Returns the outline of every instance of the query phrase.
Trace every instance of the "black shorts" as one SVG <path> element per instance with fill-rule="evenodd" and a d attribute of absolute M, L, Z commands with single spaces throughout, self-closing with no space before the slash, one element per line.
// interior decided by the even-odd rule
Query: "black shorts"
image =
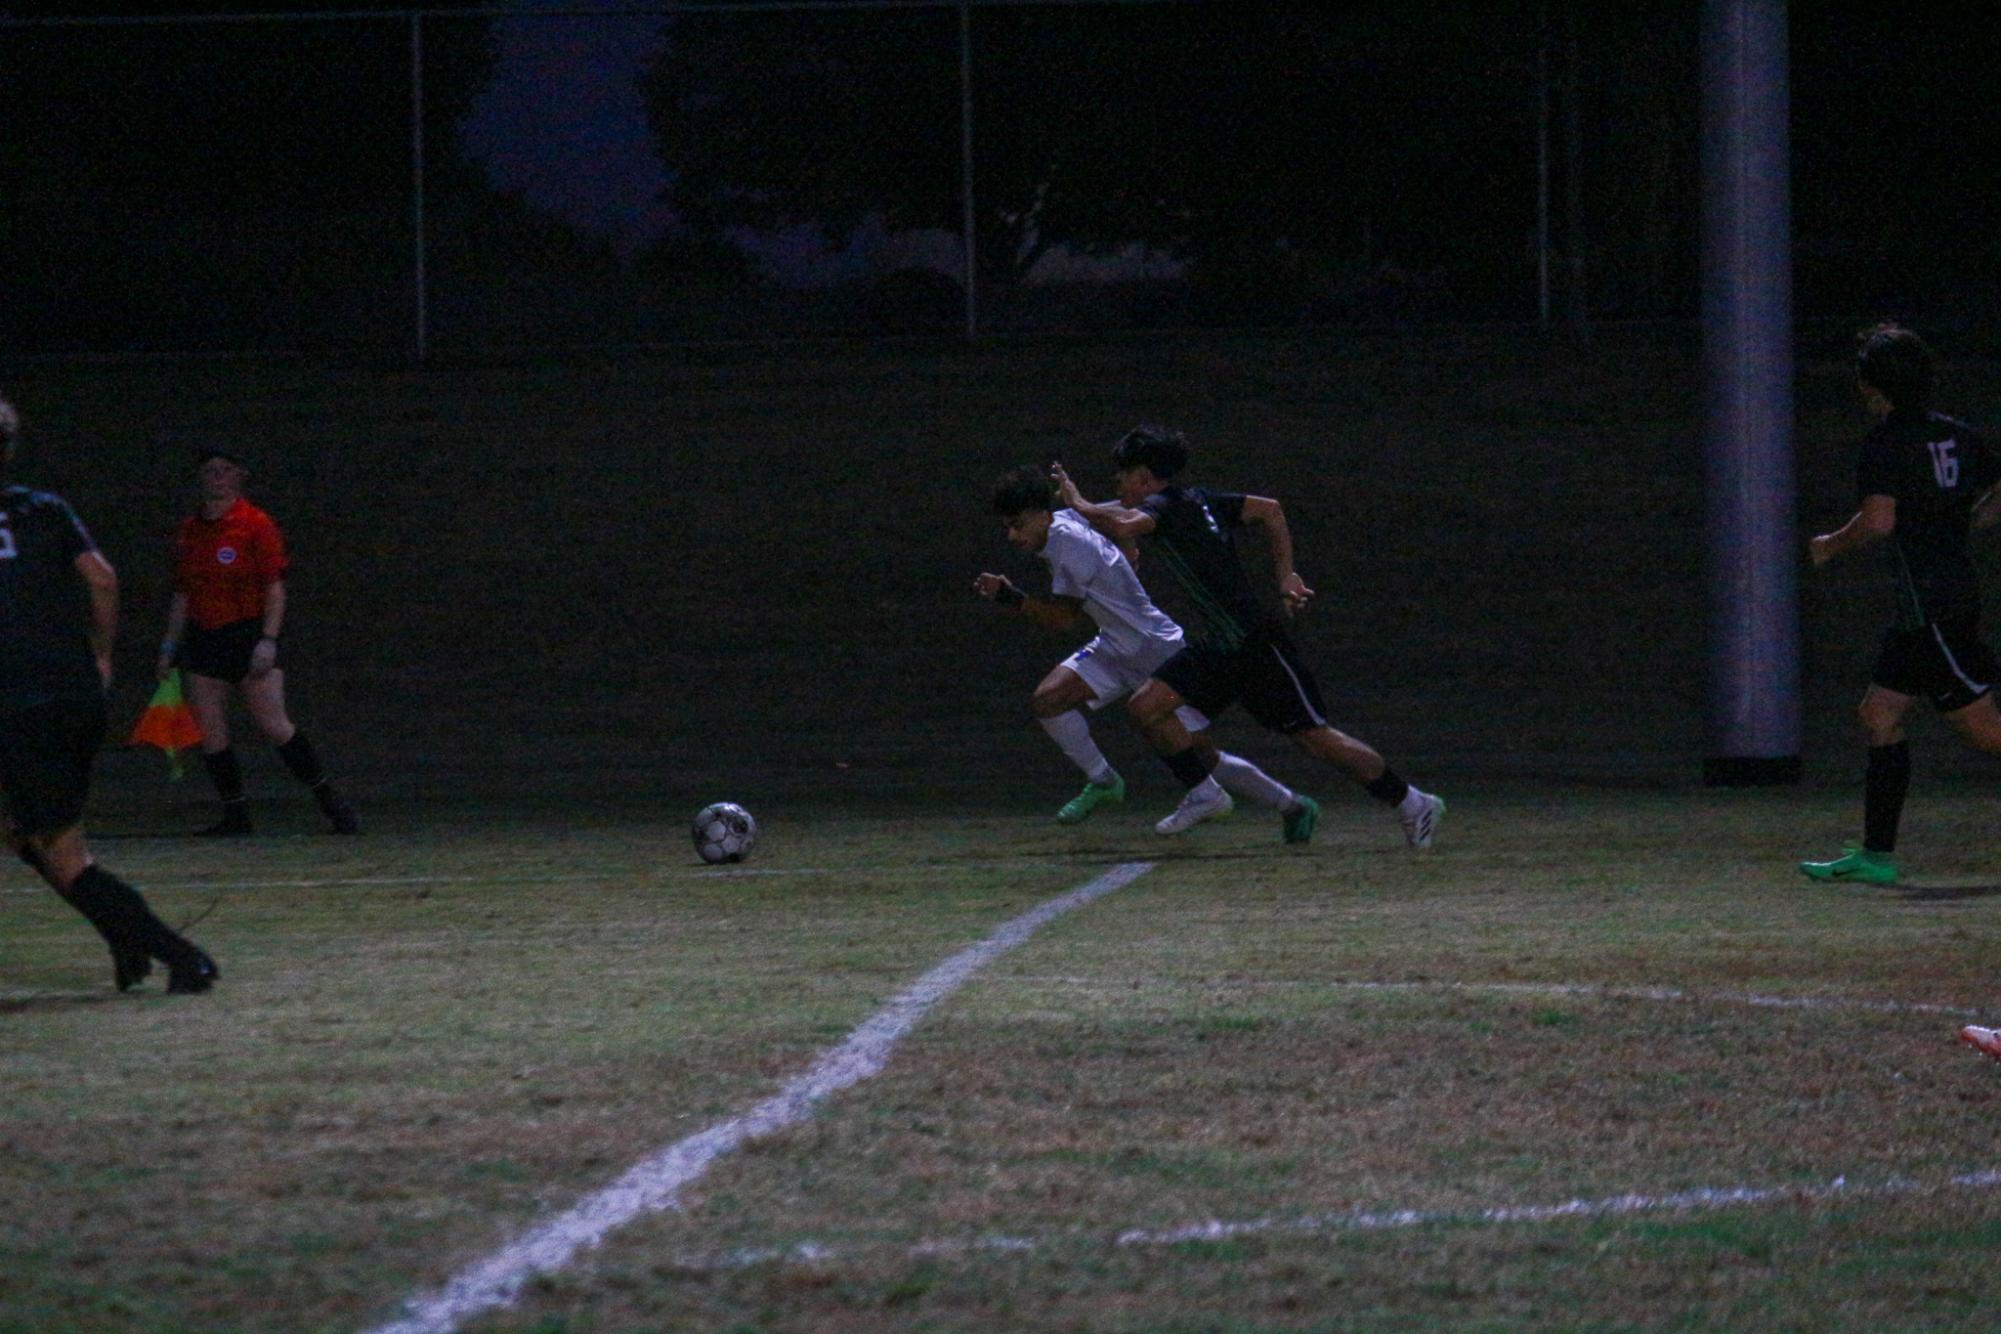
<path fill-rule="evenodd" d="M 55 834 L 80 822 L 87 798 L 92 765 L 105 735 L 106 709 L 103 699 L 67 698 L 16 711 L 0 713 L 0 788 L 13 829 L 22 836 Z"/>
<path fill-rule="evenodd" d="M 1995 656 L 1981 638 L 1976 617 L 1929 623 L 1917 629 L 1893 629 L 1886 634 L 1871 677 L 1872 684 L 1903 695 L 1927 698 L 1940 713 L 1956 712 L 1989 694 L 2000 671 Z"/>
<path fill-rule="evenodd" d="M 1154 677 L 1174 689 L 1186 703 L 1213 719 L 1233 704 L 1240 702 L 1260 725 L 1286 735 L 1327 724 L 1326 712 L 1313 676 L 1300 660 L 1289 635 L 1276 626 L 1254 631 L 1243 644 L 1233 649 L 1202 641 L 1188 646 L 1155 671 Z"/>
<path fill-rule="evenodd" d="M 250 618 L 207 630 L 188 623 L 184 630 L 184 637 L 173 664 L 191 673 L 231 683 L 240 683 L 248 674 L 251 656 L 258 642 L 263 636 L 261 618 Z"/>

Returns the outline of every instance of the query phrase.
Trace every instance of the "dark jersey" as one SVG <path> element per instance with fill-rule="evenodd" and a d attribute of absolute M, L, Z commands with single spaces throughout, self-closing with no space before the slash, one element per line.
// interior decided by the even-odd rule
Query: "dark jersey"
<path fill-rule="evenodd" d="M 56 495 L 11 484 L 0 488 L 0 710 L 22 709 L 62 698 L 100 696 L 103 688 L 89 640 L 88 592 L 74 565 L 78 556 L 97 548 L 72 507 Z"/>
<path fill-rule="evenodd" d="M 1885 495 L 1897 502 L 1892 540 L 1892 562 L 1897 592 L 1896 624 L 1904 629 L 1979 613 L 1980 591 L 1967 545 L 1972 505 L 2001 479 L 2001 461 L 1988 441 L 1963 423 L 1935 412 L 1893 411 L 1864 438 L 1857 474 L 1859 496 Z"/>
<path fill-rule="evenodd" d="M 1199 626 L 1198 639 L 1235 649 L 1268 618 L 1237 554 L 1235 532 L 1242 524 L 1245 495 L 1171 486 L 1142 500 L 1137 510 L 1152 517 L 1156 526 L 1145 539 L 1147 551 L 1164 565 L 1187 595 Z"/>

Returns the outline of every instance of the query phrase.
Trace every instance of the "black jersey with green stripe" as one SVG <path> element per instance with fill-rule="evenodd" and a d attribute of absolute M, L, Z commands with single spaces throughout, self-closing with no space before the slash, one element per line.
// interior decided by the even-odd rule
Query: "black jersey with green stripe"
<path fill-rule="evenodd" d="M 2001 462 L 1987 440 L 1964 423 L 1938 413 L 1918 410 L 1894 410 L 1864 438 L 1857 473 L 1858 494 L 1889 496 L 1897 502 L 1890 557 L 1896 586 L 1896 625 L 1913 629 L 1930 622 L 1979 614 L 1981 592 L 1967 545 L 1971 511 L 1976 501 L 2001 479 Z"/>
<path fill-rule="evenodd" d="M 89 640 L 88 590 L 74 567 L 77 556 L 97 548 L 73 509 L 57 495 L 11 484 L 0 488 L 0 710 L 19 709 L 67 697 L 86 697 L 103 692 Z"/>
<path fill-rule="evenodd" d="M 1171 486 L 1144 499 L 1137 508 L 1154 519 L 1155 527 L 1146 538 L 1147 552 L 1168 570 L 1186 594 L 1199 625 L 1198 638 L 1235 648 L 1267 619 L 1256 592 L 1243 569 L 1236 549 L 1235 530 L 1242 525 L 1245 495 Z"/>

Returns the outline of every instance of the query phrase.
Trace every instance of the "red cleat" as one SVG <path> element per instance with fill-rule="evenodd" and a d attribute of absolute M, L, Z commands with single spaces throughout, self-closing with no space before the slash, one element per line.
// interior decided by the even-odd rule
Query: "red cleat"
<path fill-rule="evenodd" d="M 1959 1033 L 1960 1040 L 1993 1058 L 2001 1059 L 2001 1029 L 1971 1025 L 1962 1028 Z"/>

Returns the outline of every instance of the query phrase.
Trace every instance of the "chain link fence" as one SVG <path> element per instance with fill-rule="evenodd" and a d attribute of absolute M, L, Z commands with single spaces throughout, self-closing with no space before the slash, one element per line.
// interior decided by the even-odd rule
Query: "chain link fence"
<path fill-rule="evenodd" d="M 1316 5 L 1157 3 L 863 3 L 690 7 L 657 14 L 478 9 L 66 22 L 0 18 L 0 86 L 10 89 L 0 157 L 0 346 L 13 356 L 271 351 L 466 354 L 514 348 L 895 334 L 940 335 L 1344 322 L 1536 318 L 1539 280 L 1563 246 L 1564 149 L 1562 36 L 1526 1 L 1412 13 L 1392 4 L 1356 7 L 1333 22 Z M 1621 97 L 1658 102 L 1662 119 L 1626 118 L 1600 136 L 1623 179 L 1598 248 L 1605 310 L 1669 314 L 1693 292 L 1686 138 L 1677 128 L 1694 95 L 1674 60 L 1632 60 Z"/>

